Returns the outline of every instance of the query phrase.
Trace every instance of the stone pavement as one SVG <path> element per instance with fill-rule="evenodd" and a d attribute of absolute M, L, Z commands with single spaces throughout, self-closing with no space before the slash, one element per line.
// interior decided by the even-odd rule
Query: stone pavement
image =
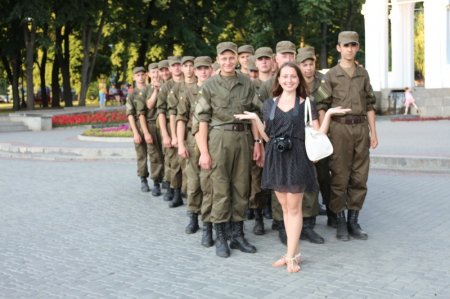
<path fill-rule="evenodd" d="M 130 160 L 50 161 L 0 158 L 2 173 L 0 181 L 0 298 L 446 298 L 450 298 L 450 238 L 449 173 L 400 172 L 372 169 L 369 180 L 369 192 L 360 222 L 369 233 L 368 241 L 352 240 L 348 242 L 336 241 L 334 230 L 326 226 L 324 217 L 318 217 L 316 230 L 326 238 L 326 243 L 321 246 L 302 241 L 301 246 L 304 259 L 301 273 L 287 274 L 283 268 L 273 269 L 270 264 L 283 253 L 286 248 L 278 241 L 276 232 L 270 230 L 270 221 L 265 220 L 267 231 L 266 236 L 255 236 L 251 231 L 253 221 L 246 221 L 246 237 L 259 249 L 255 255 L 233 250 L 229 259 L 216 258 L 214 248 L 206 249 L 200 245 L 200 232 L 187 236 L 183 231 L 187 222 L 185 206 L 170 210 L 161 198 L 152 198 L 149 193 L 140 193 L 134 162 Z"/>

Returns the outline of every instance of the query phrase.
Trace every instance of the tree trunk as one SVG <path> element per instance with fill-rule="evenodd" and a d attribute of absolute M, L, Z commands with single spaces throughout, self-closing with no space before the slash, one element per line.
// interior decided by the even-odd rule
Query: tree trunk
<path fill-rule="evenodd" d="M 8 60 L 7 56 L 2 55 L 1 58 L 5 71 L 6 71 L 8 80 L 12 87 L 13 108 L 14 112 L 20 110 L 20 106 L 19 85 L 20 63 L 18 63 L 19 60 L 18 53 L 14 53 L 13 56 L 11 66 Z"/>
<path fill-rule="evenodd" d="M 94 50 L 92 56 L 89 55 L 89 50 L 93 33 L 92 28 L 86 28 L 86 25 L 83 29 L 82 39 L 83 45 L 83 61 L 81 79 L 81 83 L 79 99 L 79 106 L 86 106 L 86 97 L 89 85 L 91 81 L 93 72 L 95 65 L 98 50 L 102 36 L 102 31 L 106 21 L 106 11 L 102 11 L 102 13 L 96 34 L 96 38 L 94 46 Z"/>
<path fill-rule="evenodd" d="M 81 72 L 81 83 L 79 95 L 79 106 L 85 106 L 85 100 L 89 83 L 87 77 L 88 79 L 89 65 L 89 50 L 92 32 L 92 30 L 90 27 L 84 26 L 82 30 L 83 57 L 82 67 Z"/>
<path fill-rule="evenodd" d="M 51 84 L 52 88 L 52 107 L 60 107 L 60 94 L 59 73 L 59 61 L 56 56 L 53 62 L 51 80 L 52 82 Z"/>
<path fill-rule="evenodd" d="M 24 27 L 25 46 L 26 50 L 26 70 L 27 92 L 27 110 L 34 110 L 34 87 L 33 76 L 34 54 L 35 37 L 36 27 L 35 22 L 31 21 L 31 24 L 26 23 L 23 25 Z M 32 26 L 29 29 L 28 26 Z"/>
<path fill-rule="evenodd" d="M 21 67 L 22 69 L 21 62 L 21 58 L 17 52 L 14 56 L 12 64 L 12 72 L 13 80 L 12 84 L 13 100 L 13 108 L 16 112 L 17 111 L 21 109 L 21 104 L 20 106 L 21 99 L 19 91 L 19 79 L 21 75 Z"/>
<path fill-rule="evenodd" d="M 70 80 L 70 58 L 69 37 L 71 29 L 67 24 L 64 29 L 63 41 L 64 43 L 64 52 L 61 52 L 61 57 L 62 61 L 60 63 L 61 73 L 63 80 L 63 96 L 65 107 L 73 107 L 72 90 Z"/>
<path fill-rule="evenodd" d="M 149 42 L 149 29 L 151 28 L 152 14 L 153 9 L 152 5 L 154 1 L 150 1 L 150 2 L 146 11 L 146 16 L 144 26 L 144 30 L 142 30 L 142 34 L 141 36 L 140 43 L 138 51 L 138 58 L 136 64 L 138 66 L 145 66 L 146 59 L 146 55 L 148 50 Z"/>
<path fill-rule="evenodd" d="M 42 106 L 46 108 L 47 108 L 49 103 L 48 98 L 48 96 L 46 86 L 46 82 L 45 75 L 46 71 L 47 55 L 47 48 L 43 48 L 42 50 L 43 52 L 40 67 L 40 84 L 41 96 Z"/>

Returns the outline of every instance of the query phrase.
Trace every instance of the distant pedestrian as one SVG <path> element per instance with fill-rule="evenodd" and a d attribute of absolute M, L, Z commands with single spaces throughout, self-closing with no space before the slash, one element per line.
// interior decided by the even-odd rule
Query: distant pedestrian
<path fill-rule="evenodd" d="M 101 109 L 105 108 L 106 100 L 107 88 L 106 83 L 104 78 L 100 78 L 102 79 L 99 79 L 98 87 L 99 91 L 99 105 Z"/>
<path fill-rule="evenodd" d="M 405 110 L 404 115 L 407 115 L 408 113 L 409 108 L 412 104 L 414 106 L 417 112 L 417 114 L 419 113 L 419 109 L 417 105 L 415 104 L 415 100 L 413 96 L 412 95 L 411 90 L 408 86 L 407 88 L 406 86 L 404 94 L 405 98 Z"/>

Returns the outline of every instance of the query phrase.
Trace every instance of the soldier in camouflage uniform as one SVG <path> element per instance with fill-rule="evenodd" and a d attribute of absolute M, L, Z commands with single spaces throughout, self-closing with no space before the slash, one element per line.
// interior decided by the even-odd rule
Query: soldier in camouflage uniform
<path fill-rule="evenodd" d="M 331 182 L 331 194 L 329 207 L 337 216 L 337 231 L 336 235 L 339 240 L 348 241 L 351 237 L 366 240 L 369 236 L 363 231 L 358 223 L 359 212 L 362 208 L 367 192 L 367 184 L 370 158 L 369 153 L 369 148 L 377 148 L 378 142 L 375 121 L 375 98 L 367 71 L 355 63 L 355 57 L 359 49 L 359 35 L 353 31 L 339 32 L 337 50 L 341 56 L 339 64 L 330 69 L 327 73 L 318 93 L 317 108 L 320 114 L 330 108 L 339 106 L 352 109 L 350 113 L 344 116 L 334 116 L 330 125 L 329 136 L 334 148 L 334 152 L 330 158 Z M 345 211 L 348 210 L 347 221 Z"/>
<path fill-rule="evenodd" d="M 201 186 L 200 169 L 198 164 L 200 155 L 194 136 L 192 134 L 193 113 L 198 99 L 198 93 L 203 83 L 211 76 L 212 70 L 211 66 L 212 62 L 211 58 L 207 56 L 196 57 L 194 61 L 195 75 L 197 79 L 196 85 L 186 88 L 184 94 L 180 96 L 177 111 L 177 126 L 178 148 L 178 153 L 186 162 L 186 166 L 185 170 L 187 178 L 187 206 L 189 218 L 189 223 L 184 231 L 188 234 L 194 233 L 199 229 L 198 220 L 198 216 L 201 212 L 203 199 L 208 192 L 203 193 Z M 206 247 L 210 247 L 213 245 L 212 232 L 212 224 L 210 220 L 210 210 L 205 210 L 202 214 L 203 228 L 203 232 L 201 244 Z"/>
<path fill-rule="evenodd" d="M 169 57 L 168 63 L 172 78 L 165 82 L 161 87 L 158 95 L 156 107 L 157 107 L 158 121 L 161 134 L 164 151 L 165 167 L 170 169 L 170 179 L 169 177 L 170 186 L 164 197 L 164 201 L 173 201 L 178 202 L 182 201 L 181 196 L 181 171 L 177 172 L 178 157 L 177 156 L 177 149 L 172 144 L 170 126 L 167 125 L 169 116 L 168 111 L 168 97 L 171 90 L 175 84 L 184 81 L 181 69 L 181 60 L 177 57 Z"/>
<path fill-rule="evenodd" d="M 126 103 L 126 112 L 130 126 L 132 130 L 134 143 L 137 157 L 137 174 L 141 179 L 141 192 L 149 192 L 150 190 L 148 185 L 147 178 L 149 175 L 147 161 L 147 144 L 145 138 L 150 136 L 144 136 L 144 129 L 148 134 L 148 130 L 146 126 L 145 115 L 143 116 L 145 128 L 143 128 L 139 119 L 141 114 L 138 112 L 146 106 L 146 101 L 150 96 L 146 87 L 145 81 L 146 79 L 145 68 L 141 67 L 135 67 L 133 70 L 133 78 L 136 84 L 133 93 L 129 94 Z"/>
<path fill-rule="evenodd" d="M 231 42 L 224 42 L 217 45 L 218 62 L 220 66 L 220 74 L 213 77 L 205 82 L 199 92 L 199 97 L 194 116 L 199 120 L 199 129 L 196 138 L 200 154 L 199 164 L 202 169 L 211 170 L 210 177 L 211 183 L 214 188 L 211 200 L 211 221 L 214 225 L 217 237 L 216 242 L 216 255 L 222 257 L 229 257 L 230 253 L 224 225 L 231 220 L 232 224 L 232 231 L 230 245 L 231 249 L 239 249 L 244 252 L 255 253 L 257 249 L 244 238 L 243 225 L 245 217 L 245 209 L 248 204 L 250 172 L 252 133 L 255 138 L 259 140 L 259 133 L 256 127 L 235 119 L 233 115 L 247 111 L 255 111 L 259 108 L 254 102 L 254 88 L 249 78 L 235 71 L 237 60 L 237 46 Z M 261 158 L 262 147 L 258 145 L 254 147 L 253 159 L 257 160 Z"/>

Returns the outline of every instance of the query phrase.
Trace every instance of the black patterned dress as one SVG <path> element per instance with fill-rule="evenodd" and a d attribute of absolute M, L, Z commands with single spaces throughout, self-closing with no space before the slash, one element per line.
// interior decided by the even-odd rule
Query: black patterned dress
<path fill-rule="evenodd" d="M 270 189 L 280 192 L 298 193 L 318 191 L 318 186 L 314 164 L 308 159 L 305 147 L 304 102 L 297 106 L 286 112 L 276 107 L 273 121 L 269 119 L 272 108 L 276 103 L 273 99 L 269 99 L 264 102 L 263 117 L 265 124 L 265 132 L 270 138 L 265 149 L 265 161 L 263 171 L 261 184 L 263 189 Z M 277 149 L 276 140 L 277 137 L 290 137 L 292 144 L 292 149 L 281 152 Z M 315 104 L 312 100 L 311 105 L 314 120 L 318 118 Z"/>

